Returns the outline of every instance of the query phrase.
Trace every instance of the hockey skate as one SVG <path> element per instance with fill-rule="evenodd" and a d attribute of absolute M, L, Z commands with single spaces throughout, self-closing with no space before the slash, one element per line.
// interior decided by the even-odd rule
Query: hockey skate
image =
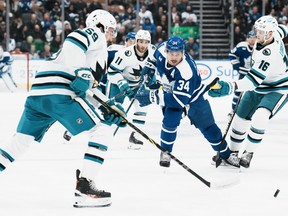
<path fill-rule="evenodd" d="M 94 181 L 87 179 L 83 177 L 79 177 L 80 175 L 80 170 L 76 169 L 76 177 L 77 181 L 75 193 L 75 200 L 76 200 L 73 206 L 77 208 L 90 207 L 103 207 L 110 206 L 111 204 L 111 193 L 103 191 L 104 190 L 98 190 L 95 185 Z"/>
<path fill-rule="evenodd" d="M 160 157 L 160 164 L 159 162 L 160 166 L 165 167 L 170 167 L 170 164 L 171 158 L 167 153 L 163 152 L 161 152 Z"/>
<path fill-rule="evenodd" d="M 240 168 L 240 164 L 239 163 L 240 159 L 238 157 L 238 151 L 232 151 L 230 155 L 227 159 L 220 158 L 221 161 L 220 166 L 223 166 L 235 168 Z M 212 163 L 210 164 L 215 165 L 217 157 L 216 156 L 216 155 L 212 157 Z"/>
<path fill-rule="evenodd" d="M 240 166 L 242 166 L 246 168 L 249 168 L 250 167 L 250 163 L 252 159 L 253 155 L 253 152 L 247 152 L 246 149 L 243 153 L 243 155 L 241 157 L 240 162 Z"/>
<path fill-rule="evenodd" d="M 135 136 L 135 131 L 133 131 L 130 136 L 129 139 L 129 144 L 128 149 L 138 150 L 142 148 L 140 147 L 144 144 L 143 143 L 142 141 L 137 139 Z"/>

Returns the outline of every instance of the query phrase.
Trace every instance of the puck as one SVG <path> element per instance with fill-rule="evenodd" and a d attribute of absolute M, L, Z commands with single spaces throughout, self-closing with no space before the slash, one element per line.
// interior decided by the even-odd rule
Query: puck
<path fill-rule="evenodd" d="M 275 199 L 278 195 L 280 191 L 278 188 L 274 194 Z"/>

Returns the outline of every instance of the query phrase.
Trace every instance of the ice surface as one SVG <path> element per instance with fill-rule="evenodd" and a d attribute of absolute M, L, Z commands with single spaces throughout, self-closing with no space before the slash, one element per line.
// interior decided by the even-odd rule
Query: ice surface
<path fill-rule="evenodd" d="M 287 118 L 287 106 L 271 121 L 263 142 L 254 156 L 250 170 L 241 169 L 241 172 L 221 167 L 216 168 L 210 164 L 211 158 L 214 154 L 209 144 L 195 128 L 189 125 L 187 118 L 183 120 L 178 132 L 178 136 L 173 153 L 176 157 L 205 179 L 212 182 L 225 181 L 234 178 L 240 178 L 240 183 L 235 186 L 221 190 L 213 190 L 209 188 L 172 160 L 170 169 L 160 168 L 159 163 L 159 150 L 147 140 L 141 150 L 127 150 L 130 129 L 123 129 L 119 130 L 109 151 L 102 170 L 96 181 L 98 188 L 112 192 L 113 205 L 105 208 L 76 209 L 72 207 L 74 201 L 75 169 L 81 167 L 81 159 L 86 148 L 87 137 L 82 134 L 75 137 L 67 144 L 63 144 L 62 136 L 65 129 L 60 124 L 56 124 L 51 127 L 40 144 L 35 143 L 24 157 L 16 162 L 0 175 L 0 216 L 7 216 L 126 216 L 175 216 L 248 215 L 286 215 L 288 208 L 288 150 L 287 134 L 288 129 Z M 23 109 L 27 93 L 9 93 L 3 90 L 0 94 L 1 105 L 0 109 L 1 121 L 0 132 L 1 144 L 10 138 L 14 132 Z M 218 125 L 225 131 L 227 120 L 227 114 L 230 110 L 230 97 L 210 99 Z M 158 107 L 151 106 L 146 127 L 143 131 L 158 142 L 161 125 L 161 113 Z M 273 197 L 276 188 L 281 190 L 277 198 Z"/>

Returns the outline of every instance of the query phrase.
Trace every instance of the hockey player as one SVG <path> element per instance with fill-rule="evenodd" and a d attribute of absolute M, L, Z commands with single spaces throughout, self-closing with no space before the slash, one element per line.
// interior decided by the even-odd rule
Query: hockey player
<path fill-rule="evenodd" d="M 184 113 L 186 112 L 191 124 L 198 128 L 204 136 L 211 144 L 212 148 L 216 151 L 221 147 L 222 147 L 220 155 L 228 164 L 238 167 L 238 163 L 234 164 L 234 155 L 230 155 L 230 150 L 225 142 L 221 146 L 222 135 L 221 131 L 215 123 L 209 102 L 202 95 L 207 91 L 207 87 L 201 82 L 201 78 L 197 69 L 196 64 L 190 55 L 184 51 L 184 42 L 182 38 L 177 36 L 172 36 L 166 41 L 159 45 L 155 52 L 153 57 L 149 59 L 144 69 L 142 74 L 149 77 L 153 77 L 156 69 L 157 69 L 163 85 L 163 90 L 148 90 L 142 89 L 135 97 L 139 102 L 141 106 L 146 106 L 152 103 L 162 105 L 163 115 L 160 143 L 163 148 L 168 152 L 172 152 L 177 133 L 177 129 Z M 171 158 L 167 153 L 161 151 L 160 160 L 160 166 L 169 167 Z"/>
<path fill-rule="evenodd" d="M 132 45 L 135 44 L 135 37 L 136 33 L 132 32 L 130 32 L 126 34 L 125 39 L 125 45 L 113 44 L 107 47 L 108 54 L 108 58 L 107 62 L 108 66 L 109 66 L 114 57 L 116 52 L 119 51 L 119 50 Z M 107 73 L 105 73 L 102 77 L 97 88 L 99 88 L 102 92 L 104 95 L 106 90 L 107 77 Z M 64 144 L 68 143 L 71 139 L 72 138 L 72 134 L 68 131 L 66 130 L 63 135 L 64 140 Z"/>
<path fill-rule="evenodd" d="M 12 92 L 13 92 L 16 90 L 17 86 L 14 80 L 13 79 L 11 72 L 12 72 L 12 64 L 14 59 L 13 58 L 9 52 L 4 52 L 4 51 L 1 45 L 0 48 L 0 76 L 8 89 Z"/>
<path fill-rule="evenodd" d="M 125 126 L 121 116 L 110 113 L 103 107 L 99 105 L 99 109 L 104 113 L 102 118 L 86 99 L 86 92 L 89 88 L 91 82 L 98 82 L 106 69 L 107 53 L 107 41 L 111 41 L 116 35 L 116 20 L 109 12 L 102 10 L 95 10 L 86 18 L 86 28 L 82 29 L 78 29 L 69 34 L 65 40 L 62 49 L 57 52 L 52 58 L 45 63 L 45 68 L 37 73 L 29 95 L 26 100 L 25 108 L 20 120 L 15 134 L 9 143 L 0 147 L 0 171 L 5 170 L 11 163 L 17 159 L 29 148 L 30 144 L 34 141 L 40 142 L 48 129 L 56 120 L 74 135 L 78 134 L 84 131 L 88 131 L 90 136 L 87 149 L 84 155 L 82 174 L 79 169 L 76 172 L 77 181 L 75 193 L 75 197 L 76 201 L 73 207 L 89 207 L 106 206 L 111 204 L 111 193 L 97 189 L 95 184 L 94 179 L 104 161 L 105 153 L 108 148 L 107 137 L 105 138 L 111 130 L 107 129 L 107 125 L 115 124 L 121 126 Z M 95 90 L 94 94 L 105 100 L 109 99 L 99 91 Z M 123 111 L 122 105 L 118 104 L 113 105 Z"/>
<path fill-rule="evenodd" d="M 257 40 L 252 52 L 252 65 L 250 69 L 243 79 L 232 82 L 219 81 L 218 89 L 209 90 L 209 95 L 213 97 L 219 97 L 228 95 L 234 92 L 244 92 L 232 124 L 232 129 L 230 137 L 230 146 L 231 150 L 239 154 L 240 165 L 246 168 L 249 168 L 253 155 L 261 142 L 264 136 L 266 128 L 269 122 L 283 106 L 287 103 L 288 83 L 288 77 L 287 73 L 288 67 L 288 60 L 282 38 L 287 37 L 288 30 L 286 26 L 282 25 L 278 25 L 277 21 L 271 16 L 263 16 L 255 22 L 254 26 L 257 36 Z M 244 140 L 246 145 L 242 147 Z M 243 154 L 239 150 L 244 150 Z"/>
<path fill-rule="evenodd" d="M 108 69 L 107 78 L 108 80 L 106 86 L 106 94 L 110 99 L 121 92 L 125 92 L 125 95 L 116 99 L 117 102 L 122 103 L 124 102 L 125 97 L 127 97 L 131 100 L 133 99 L 136 92 L 137 92 L 142 81 L 140 72 L 141 72 L 146 60 L 154 54 L 155 48 L 151 43 L 151 36 L 149 31 L 143 30 L 139 30 L 136 34 L 135 38 L 136 40 L 136 44 L 120 50 L 117 52 Z M 137 100 L 134 100 L 134 104 L 135 110 L 132 121 L 135 123 L 142 125 L 145 124 L 145 117 L 148 109 L 139 107 L 139 104 Z M 140 149 L 143 142 L 135 137 L 135 131 L 132 131 L 129 138 L 129 149 Z"/>
<path fill-rule="evenodd" d="M 109 67 L 113 59 L 114 59 L 115 53 L 119 51 L 120 50 L 135 44 L 135 37 L 136 33 L 134 32 L 130 32 L 126 34 L 125 39 L 125 45 L 115 44 L 110 45 L 107 49 L 108 53 L 108 67 Z M 104 94 L 105 94 L 106 90 L 107 76 L 107 72 L 102 79 L 99 85 L 99 86 Z"/>
<path fill-rule="evenodd" d="M 231 50 L 228 56 L 233 68 L 233 70 L 236 70 L 239 74 L 238 80 L 239 78 L 239 80 L 243 78 L 247 73 L 249 70 L 251 66 L 251 58 L 252 50 L 256 40 L 256 35 L 254 31 L 250 31 L 247 35 L 247 40 L 239 43 Z M 232 110 L 234 110 L 240 95 L 240 92 L 235 92 L 234 95 L 232 102 Z"/>

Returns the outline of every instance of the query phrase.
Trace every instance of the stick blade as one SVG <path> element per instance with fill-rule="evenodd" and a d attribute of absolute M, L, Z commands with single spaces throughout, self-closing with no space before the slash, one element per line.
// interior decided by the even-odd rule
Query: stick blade
<path fill-rule="evenodd" d="M 219 156 L 217 157 L 216 158 L 215 164 L 216 168 L 218 168 L 222 162 L 222 160 Z"/>
<path fill-rule="evenodd" d="M 218 182 L 211 182 L 210 184 L 210 188 L 213 189 L 223 189 L 231 187 L 236 185 L 240 183 L 240 179 L 239 177 L 235 177 L 235 178 L 228 179 L 224 181 Z"/>

